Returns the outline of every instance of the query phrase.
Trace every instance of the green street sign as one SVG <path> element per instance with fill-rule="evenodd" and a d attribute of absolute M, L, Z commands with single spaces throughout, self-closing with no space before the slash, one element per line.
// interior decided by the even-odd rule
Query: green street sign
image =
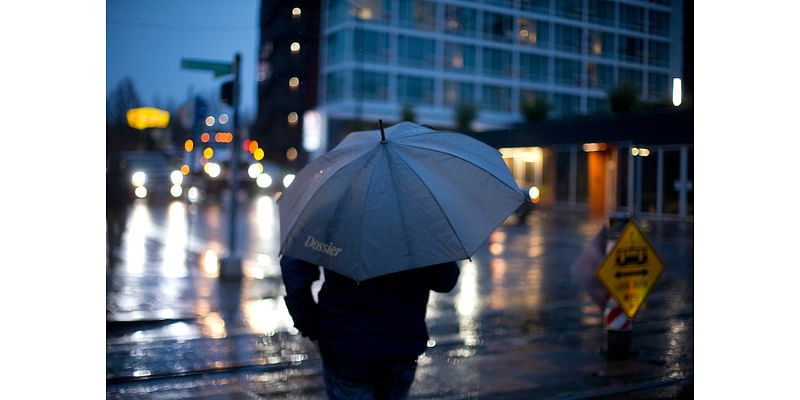
<path fill-rule="evenodd" d="M 233 71 L 232 63 L 226 62 L 191 59 L 181 59 L 181 69 L 205 70 L 212 71 L 215 77 L 231 74 Z"/>

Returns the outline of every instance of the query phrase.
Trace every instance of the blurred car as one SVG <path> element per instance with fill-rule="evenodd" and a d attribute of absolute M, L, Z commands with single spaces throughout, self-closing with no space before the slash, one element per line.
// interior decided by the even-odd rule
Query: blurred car
<path fill-rule="evenodd" d="M 120 154 L 120 166 L 130 178 L 133 194 L 136 198 L 161 200 L 180 197 L 184 195 L 183 180 L 183 175 L 180 171 L 177 163 L 169 155 L 162 152 L 150 151 L 127 151 Z"/>

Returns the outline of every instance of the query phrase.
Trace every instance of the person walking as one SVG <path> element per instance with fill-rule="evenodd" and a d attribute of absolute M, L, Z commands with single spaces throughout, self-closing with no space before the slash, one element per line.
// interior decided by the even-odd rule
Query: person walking
<path fill-rule="evenodd" d="M 332 400 L 345 399 L 406 399 L 414 379 L 417 359 L 425 350 L 429 339 L 425 317 L 430 290 L 445 293 L 451 291 L 456 285 L 460 271 L 455 261 L 412 269 L 358 281 L 328 269 L 323 269 L 324 281 L 316 303 L 311 292 L 312 283 L 320 278 L 320 269 L 317 265 L 284 255 L 280 261 L 283 280 L 287 292 L 285 302 L 296 327 L 302 335 L 315 342 L 321 354 L 323 365 L 323 376 L 328 397 Z"/>
<path fill-rule="evenodd" d="M 417 357 L 425 351 L 429 339 L 425 317 L 430 290 L 445 293 L 453 290 L 460 272 L 456 261 L 470 259 L 487 238 L 528 197 L 517 185 L 501 155 L 496 149 L 463 134 L 437 131 L 414 123 L 402 122 L 384 130 L 382 119 L 378 121 L 380 130 L 352 132 L 330 151 L 308 163 L 278 199 L 281 242 L 281 268 L 287 293 L 285 300 L 296 327 L 301 333 L 317 343 L 323 361 L 323 376 L 330 399 L 406 399 L 414 379 Z M 320 277 L 320 265 L 325 278 L 316 303 L 310 285 Z"/>

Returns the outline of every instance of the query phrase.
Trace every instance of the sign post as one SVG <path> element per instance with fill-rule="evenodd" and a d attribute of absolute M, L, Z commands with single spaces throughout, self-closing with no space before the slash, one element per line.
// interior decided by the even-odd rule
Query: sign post
<path fill-rule="evenodd" d="M 220 279 L 241 279 L 243 275 L 241 258 L 236 252 L 236 225 L 239 155 L 239 150 L 242 132 L 238 129 L 239 119 L 238 113 L 239 107 L 241 54 L 237 52 L 232 63 L 204 60 L 182 59 L 181 67 L 185 69 L 205 70 L 212 71 L 216 77 L 233 74 L 232 100 L 233 116 L 233 140 L 231 152 L 229 186 L 230 197 L 229 208 L 230 221 L 229 226 L 228 254 L 220 261 Z"/>
<path fill-rule="evenodd" d="M 610 294 L 604 312 L 604 321 L 607 333 L 608 357 L 613 358 L 623 358 L 628 355 L 630 344 L 631 320 L 637 313 L 649 292 L 665 268 L 663 262 L 633 219 L 612 219 L 610 230 L 618 232 L 619 223 L 625 223 L 619 238 L 607 253 L 606 257 L 594 274 Z"/>

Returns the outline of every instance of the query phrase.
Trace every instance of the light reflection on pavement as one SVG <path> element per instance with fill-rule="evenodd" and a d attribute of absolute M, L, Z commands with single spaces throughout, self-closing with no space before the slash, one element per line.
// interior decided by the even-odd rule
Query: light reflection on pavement
<path fill-rule="evenodd" d="M 683 382 L 693 376 L 693 237 L 691 224 L 649 223 L 647 234 L 668 267 L 635 320 L 637 358 L 620 365 L 607 364 L 602 352 L 601 310 L 573 281 L 568 267 L 605 222 L 577 214 L 536 211 L 523 226 L 510 221 L 500 227 L 470 261 L 462 261 L 459 282 L 451 294 L 432 293 L 426 316 L 431 336 L 428 351 L 421 357 L 412 398 L 481 396 L 493 393 L 510 393 L 507 398 L 546 397 L 567 392 L 594 393 L 598 388 L 625 387 L 643 382 Z M 243 255 L 245 279 L 237 283 L 218 280 L 218 260 L 227 254 L 227 217 L 223 207 L 188 205 L 179 201 L 160 206 L 138 201 L 132 209 L 119 261 L 107 268 L 107 398 L 215 398 L 324 398 L 316 349 L 294 329 L 284 302 L 278 257 L 278 209 L 273 199 L 263 195 L 241 206 L 237 226 L 238 250 Z"/>

